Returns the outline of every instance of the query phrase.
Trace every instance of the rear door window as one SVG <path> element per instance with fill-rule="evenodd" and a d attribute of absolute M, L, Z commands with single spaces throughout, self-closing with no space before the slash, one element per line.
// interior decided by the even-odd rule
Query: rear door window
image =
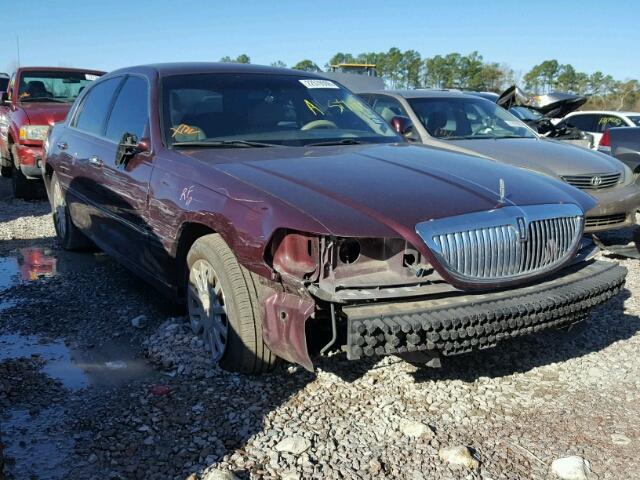
<path fill-rule="evenodd" d="M 125 133 L 135 135 L 137 139 L 141 139 L 144 133 L 148 118 L 148 86 L 146 80 L 140 77 L 132 76 L 127 78 L 122 88 L 120 89 L 109 118 L 106 130 L 106 137 L 112 141 L 120 142 Z"/>
<path fill-rule="evenodd" d="M 599 119 L 596 132 L 603 133 L 610 128 L 620 127 L 624 127 L 628 126 L 624 120 L 620 117 L 611 115 L 602 115 Z"/>
<path fill-rule="evenodd" d="M 73 126 L 82 131 L 96 135 L 102 136 L 104 133 L 105 125 L 113 100 L 114 95 L 123 78 L 119 77 L 101 82 L 92 87 L 84 99 L 79 111 L 74 120 Z"/>
<path fill-rule="evenodd" d="M 564 123 L 569 126 L 574 127 L 580 130 L 588 132 L 597 132 L 597 123 L 599 119 L 600 115 L 588 114 L 583 115 L 574 115 L 564 120 L 563 124 Z"/>

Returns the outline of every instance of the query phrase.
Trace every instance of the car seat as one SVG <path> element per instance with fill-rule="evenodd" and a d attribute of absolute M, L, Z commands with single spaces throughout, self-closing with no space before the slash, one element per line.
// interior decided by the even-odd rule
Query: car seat
<path fill-rule="evenodd" d="M 425 126 L 427 131 L 430 135 L 435 137 L 442 136 L 442 128 L 446 125 L 447 121 L 447 114 L 441 110 L 437 110 L 429 113 L 427 119 L 426 125 Z"/>
<path fill-rule="evenodd" d="M 29 97 L 38 98 L 53 98 L 52 93 L 48 91 L 42 81 L 35 80 L 33 81 L 29 81 L 26 86 L 25 93 L 27 93 Z"/>

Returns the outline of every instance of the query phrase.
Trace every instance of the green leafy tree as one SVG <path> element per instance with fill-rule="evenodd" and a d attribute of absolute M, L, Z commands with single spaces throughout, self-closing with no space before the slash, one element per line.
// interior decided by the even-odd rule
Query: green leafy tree
<path fill-rule="evenodd" d="M 220 62 L 229 63 L 236 63 L 249 64 L 250 62 L 250 58 L 247 54 L 242 54 L 233 59 L 229 56 L 225 56 L 220 59 Z"/>
<path fill-rule="evenodd" d="M 285 68 L 288 66 L 283 61 L 279 60 L 276 61 L 271 63 L 270 65 L 273 67 L 281 68 Z"/>
<path fill-rule="evenodd" d="M 317 64 L 316 64 L 312 61 L 308 59 L 306 59 L 299 62 L 292 67 L 293 69 L 311 72 L 317 72 L 321 71 Z"/>
<path fill-rule="evenodd" d="M 342 53 L 340 52 L 331 57 L 326 67 L 328 68 L 333 65 L 337 65 L 341 63 L 353 63 L 355 62 L 355 58 L 352 54 L 348 53 Z"/>

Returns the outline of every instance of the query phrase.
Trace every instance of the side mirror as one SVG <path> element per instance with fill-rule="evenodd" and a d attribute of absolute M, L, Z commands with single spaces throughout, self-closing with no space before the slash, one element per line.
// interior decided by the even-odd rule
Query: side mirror
<path fill-rule="evenodd" d="M 389 122 L 392 128 L 398 133 L 403 136 L 406 140 L 411 141 L 418 141 L 417 135 L 415 131 L 414 126 L 410 119 L 405 116 L 394 116 Z"/>
<path fill-rule="evenodd" d="M 122 137 L 117 149 L 115 162 L 116 166 L 126 165 L 131 158 L 140 153 L 149 151 L 149 143 L 148 139 L 143 139 L 139 140 L 135 134 L 125 132 Z"/>

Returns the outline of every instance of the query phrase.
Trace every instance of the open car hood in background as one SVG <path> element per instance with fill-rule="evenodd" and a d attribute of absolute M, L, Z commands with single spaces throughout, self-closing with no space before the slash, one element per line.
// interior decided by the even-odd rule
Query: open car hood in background
<path fill-rule="evenodd" d="M 550 118 L 561 118 L 581 107 L 587 101 L 587 97 L 561 92 L 552 92 L 547 94 L 535 96 L 528 96 L 518 87 L 514 85 L 505 90 L 498 99 L 496 103 L 506 109 L 516 106 L 523 106 L 531 108 Z"/>

